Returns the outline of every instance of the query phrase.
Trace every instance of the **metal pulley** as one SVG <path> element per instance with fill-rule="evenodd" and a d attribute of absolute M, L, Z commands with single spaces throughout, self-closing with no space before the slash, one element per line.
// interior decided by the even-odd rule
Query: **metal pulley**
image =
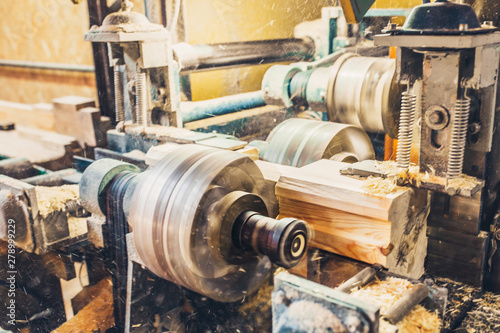
<path fill-rule="evenodd" d="M 273 263 L 289 268 L 298 263 L 306 251 L 308 233 L 305 222 L 293 219 L 276 220 L 268 217 L 268 210 L 262 198 L 264 179 L 260 170 L 250 158 L 239 153 L 196 145 L 183 145 L 181 149 L 174 150 L 150 170 L 136 176 L 130 183 L 131 190 L 125 193 L 123 207 L 134 235 L 136 249 L 145 266 L 158 276 L 219 301 L 228 302 L 240 299 L 258 288 L 266 279 Z M 87 180 L 90 175 L 83 175 Z"/>
<path fill-rule="evenodd" d="M 360 128 L 350 125 L 305 119 L 294 118 L 285 121 L 278 125 L 269 135 L 267 139 L 267 144 L 260 142 L 260 157 L 264 160 L 274 163 L 299 167 L 306 165 L 321 159 L 332 159 L 351 163 L 368 159 L 374 159 L 374 152 L 372 144 L 367 134 Z M 254 142 L 252 145 L 259 144 Z"/>
<path fill-rule="evenodd" d="M 385 133 L 393 138 L 397 137 L 400 108 L 401 88 L 395 81 L 395 60 L 383 57 L 368 57 L 353 53 L 340 53 L 333 64 L 328 67 L 318 67 L 311 69 L 305 69 L 297 64 L 287 65 L 275 65 L 268 69 L 263 79 L 262 90 L 267 104 L 287 107 L 307 105 L 310 111 L 326 112 L 330 121 L 354 125 L 362 128 L 366 131 L 372 133 Z"/>

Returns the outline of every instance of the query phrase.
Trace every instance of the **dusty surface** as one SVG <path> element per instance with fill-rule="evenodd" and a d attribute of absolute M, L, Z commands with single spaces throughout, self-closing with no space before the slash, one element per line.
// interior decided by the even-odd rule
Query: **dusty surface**
<path fill-rule="evenodd" d="M 64 185 L 62 186 L 53 187 L 37 186 L 35 187 L 39 211 L 40 215 L 45 218 L 52 212 L 59 210 L 65 211 L 65 203 L 72 200 L 76 201 L 79 200 L 79 189 L 78 185 Z"/>
<path fill-rule="evenodd" d="M 364 301 L 379 305 L 381 308 L 379 313 L 383 314 L 407 291 L 412 288 L 413 284 L 405 279 L 390 277 L 383 281 L 379 280 L 351 293 L 351 296 L 355 297 Z M 436 333 L 440 332 L 441 322 L 437 314 L 431 312 L 418 304 L 407 316 L 396 325 L 401 332 L 410 333 Z M 380 332 L 391 332 L 392 330 L 381 321 L 380 328 Z"/>
<path fill-rule="evenodd" d="M 500 295 L 496 295 L 487 291 L 481 298 L 473 300 L 473 308 L 468 312 L 461 325 L 455 332 L 468 332 L 477 333 L 496 332 L 500 332 Z"/>
<path fill-rule="evenodd" d="M 454 322 L 467 308 L 472 301 L 474 297 L 479 291 L 479 289 L 470 286 L 463 283 L 457 282 L 450 279 L 444 278 L 436 278 L 435 282 L 439 287 L 443 287 L 448 289 L 448 296 L 446 309 L 444 314 L 443 323 L 443 328 L 450 328 L 450 326 L 454 324 Z"/>

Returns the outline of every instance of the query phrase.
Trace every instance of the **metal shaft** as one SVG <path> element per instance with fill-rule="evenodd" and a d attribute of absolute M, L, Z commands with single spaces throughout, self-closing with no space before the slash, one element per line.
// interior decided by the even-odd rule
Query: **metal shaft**
<path fill-rule="evenodd" d="M 397 301 L 390 307 L 382 317 L 390 323 L 394 325 L 404 318 L 413 308 L 428 296 L 429 290 L 427 286 L 423 284 L 417 284 L 408 291 Z"/>
<path fill-rule="evenodd" d="M 291 218 L 287 218 L 279 220 L 264 216 L 256 212 L 248 211 L 240 215 L 235 222 L 232 232 L 232 238 L 233 242 L 237 247 L 263 254 L 269 257 L 271 261 L 282 267 L 290 268 L 296 265 L 303 256 L 306 251 L 307 245 L 307 231 L 305 222 Z"/>
<path fill-rule="evenodd" d="M 376 275 L 376 270 L 371 267 L 367 267 L 361 271 L 357 274 L 339 286 L 336 290 L 346 293 L 350 293 L 354 288 L 358 288 L 363 286 L 369 283 Z"/>
<path fill-rule="evenodd" d="M 114 81 L 115 103 L 115 118 L 116 122 L 120 122 L 124 121 L 124 107 L 123 103 L 124 99 L 124 73 L 120 70 L 119 66 L 114 66 Z"/>
<path fill-rule="evenodd" d="M 209 45 L 201 44 L 192 45 L 185 43 L 181 43 L 173 45 L 174 54 L 180 64 L 180 74 L 183 75 L 193 72 L 213 70 L 227 68 L 291 61 L 296 61 L 311 60 L 315 52 L 315 46 L 313 41 L 308 38 L 290 38 L 286 39 L 282 39 L 254 41 L 214 44 Z"/>
<path fill-rule="evenodd" d="M 138 125 L 143 126 L 148 126 L 147 115 L 147 80 L 146 73 L 142 71 L 136 73 L 136 113 L 137 121 Z"/>
<path fill-rule="evenodd" d="M 255 91 L 257 92 L 252 92 L 229 96 L 202 101 L 192 102 L 182 102 L 181 107 L 182 119 L 184 123 L 204 119 L 211 117 L 217 116 L 258 107 L 265 106 L 266 104 L 261 91 Z"/>
<path fill-rule="evenodd" d="M 398 167 L 403 168 L 408 168 L 410 163 L 410 157 L 412 140 L 413 132 L 413 126 L 415 114 L 416 100 L 416 96 L 407 91 L 402 93 L 401 104 L 401 108 L 399 128 L 398 136 L 397 159 L 397 163 Z"/>

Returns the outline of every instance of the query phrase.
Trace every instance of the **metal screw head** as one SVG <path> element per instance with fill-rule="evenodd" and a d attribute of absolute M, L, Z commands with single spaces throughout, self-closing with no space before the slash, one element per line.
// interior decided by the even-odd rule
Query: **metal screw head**
<path fill-rule="evenodd" d="M 435 105 L 428 108 L 425 114 L 425 122 L 428 127 L 434 130 L 442 130 L 448 125 L 449 121 L 449 113 L 444 107 Z"/>
<path fill-rule="evenodd" d="M 481 129 L 481 125 L 478 123 L 476 122 L 469 125 L 469 133 L 473 135 L 479 133 Z"/>

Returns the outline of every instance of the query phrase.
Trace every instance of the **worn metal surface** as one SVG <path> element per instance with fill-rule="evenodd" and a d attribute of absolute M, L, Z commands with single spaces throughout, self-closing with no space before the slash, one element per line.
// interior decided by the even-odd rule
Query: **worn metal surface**
<path fill-rule="evenodd" d="M 294 118 L 285 121 L 276 127 L 270 134 L 267 139 L 269 143 L 261 155 L 264 160 L 275 163 L 300 167 L 324 158 L 328 159 L 340 153 L 352 153 L 360 161 L 374 158 L 374 154 L 373 147 L 368 136 L 360 129 L 354 126 L 336 123 Z"/>
<path fill-rule="evenodd" d="M 174 54 L 180 65 L 180 74 L 183 75 L 195 72 L 205 71 L 253 65 L 291 61 L 304 61 L 311 60 L 315 53 L 315 46 L 313 41 L 308 38 L 289 38 L 287 39 L 281 39 L 257 41 L 238 42 L 206 45 L 204 44 L 195 44 L 179 43 L 172 46 Z"/>
<path fill-rule="evenodd" d="M 181 107 L 182 121 L 185 123 L 230 113 L 234 113 L 243 110 L 264 106 L 266 105 L 263 95 L 261 91 L 255 91 L 257 92 L 252 92 L 213 99 L 204 101 L 190 102 L 182 102 Z"/>
<path fill-rule="evenodd" d="M 124 171 L 139 172 L 139 168 L 131 164 L 111 159 L 101 159 L 91 164 L 85 171 L 80 182 L 80 199 L 84 207 L 90 212 L 100 215 L 105 215 L 106 205 L 105 190 L 115 176 Z"/>

